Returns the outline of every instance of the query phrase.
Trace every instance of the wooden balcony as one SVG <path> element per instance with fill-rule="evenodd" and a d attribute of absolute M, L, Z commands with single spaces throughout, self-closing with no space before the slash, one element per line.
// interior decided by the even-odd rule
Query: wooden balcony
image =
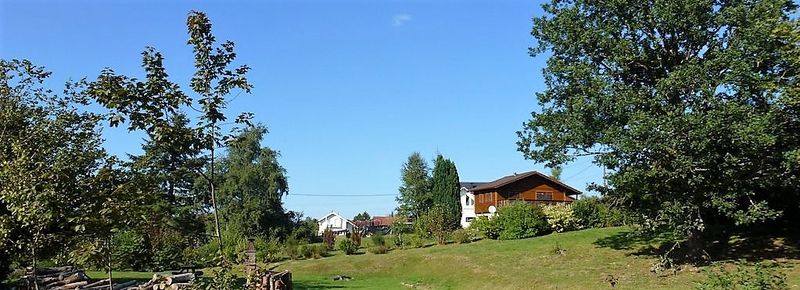
<path fill-rule="evenodd" d="M 504 206 L 509 204 L 514 203 L 520 202 L 525 203 L 537 205 L 559 205 L 559 204 L 568 206 L 569 207 L 573 201 L 569 200 L 568 201 L 550 200 L 500 200 L 502 201 L 498 201 L 498 207 Z"/>

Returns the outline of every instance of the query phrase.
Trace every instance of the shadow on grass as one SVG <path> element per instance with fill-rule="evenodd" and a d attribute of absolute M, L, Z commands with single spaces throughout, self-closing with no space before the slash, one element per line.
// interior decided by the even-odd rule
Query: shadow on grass
<path fill-rule="evenodd" d="M 293 289 L 338 289 L 345 288 L 345 285 L 338 285 L 331 281 L 293 281 L 292 283 Z M 349 286 L 348 286 L 348 288 L 354 288 Z"/>
<path fill-rule="evenodd" d="M 800 238 L 786 233 L 754 235 L 743 234 L 715 233 L 703 241 L 702 249 L 707 255 L 707 261 L 698 261 L 687 256 L 690 250 L 683 241 L 676 240 L 671 233 L 666 232 L 656 233 L 645 233 L 631 230 L 619 233 L 596 240 L 593 244 L 599 247 L 629 251 L 628 256 L 640 256 L 659 257 L 668 252 L 678 241 L 679 244 L 670 256 L 676 257 L 676 262 L 681 263 L 706 264 L 712 262 L 741 260 L 752 262 L 781 259 L 800 260 Z"/>

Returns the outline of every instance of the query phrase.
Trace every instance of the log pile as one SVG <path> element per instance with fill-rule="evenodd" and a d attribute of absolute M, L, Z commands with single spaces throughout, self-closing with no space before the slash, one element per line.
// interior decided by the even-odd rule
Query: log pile
<path fill-rule="evenodd" d="M 292 275 L 290 271 L 286 270 L 280 272 L 270 271 L 257 271 L 256 276 L 257 274 L 258 279 L 256 281 L 255 289 L 260 290 L 290 290 L 293 288 L 292 283 Z"/>
<path fill-rule="evenodd" d="M 37 268 L 35 280 L 41 290 L 98 290 L 102 289 L 123 290 L 163 290 L 167 289 L 174 290 L 188 288 L 195 277 L 195 273 L 188 273 L 173 275 L 166 275 L 154 274 L 152 279 L 146 282 L 138 281 L 130 281 L 118 283 L 113 283 L 110 287 L 108 279 L 91 282 L 89 277 L 85 274 L 84 270 L 69 266 L 65 267 L 43 268 Z M 35 289 L 33 271 L 29 270 L 20 283 L 23 289 Z"/>

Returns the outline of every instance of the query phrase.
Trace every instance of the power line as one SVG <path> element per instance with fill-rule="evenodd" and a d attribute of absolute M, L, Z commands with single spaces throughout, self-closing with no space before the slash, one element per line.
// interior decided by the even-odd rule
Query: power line
<path fill-rule="evenodd" d="M 595 164 L 589 164 L 589 165 L 578 172 L 566 178 L 563 179 L 566 180 L 570 179 L 579 175 L 585 171 L 593 166 Z"/>
<path fill-rule="evenodd" d="M 294 196 L 307 196 L 328 197 L 369 197 L 388 196 L 397 196 L 397 194 L 298 194 L 290 193 L 287 195 Z"/>

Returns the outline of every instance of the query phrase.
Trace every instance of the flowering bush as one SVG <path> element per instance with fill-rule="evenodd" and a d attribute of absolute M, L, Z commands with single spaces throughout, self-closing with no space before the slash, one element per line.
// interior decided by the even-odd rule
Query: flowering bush
<path fill-rule="evenodd" d="M 578 229 L 579 225 L 578 219 L 574 215 L 572 209 L 566 206 L 560 205 L 552 205 L 550 206 L 545 206 L 543 209 L 545 214 L 547 218 L 547 222 L 551 229 L 556 232 L 561 232 L 570 231 Z"/>

